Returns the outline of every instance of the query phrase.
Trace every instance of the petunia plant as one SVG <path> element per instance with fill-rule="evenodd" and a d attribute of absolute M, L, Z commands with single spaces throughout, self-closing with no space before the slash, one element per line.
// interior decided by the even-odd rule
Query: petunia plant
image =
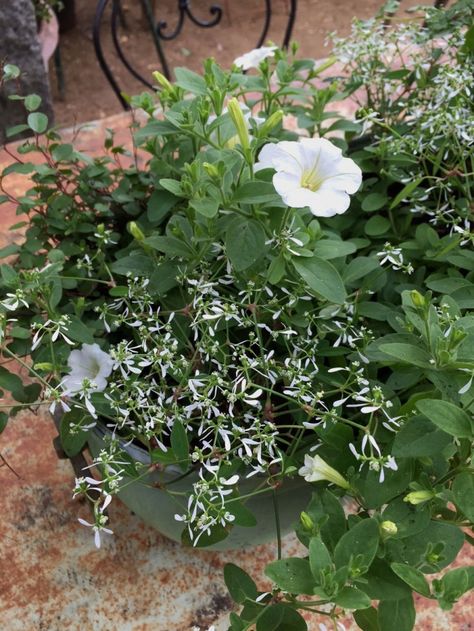
<path fill-rule="evenodd" d="M 110 530 L 106 508 L 117 494 L 132 503 L 142 487 L 154 491 L 162 513 L 170 500 L 173 523 L 184 543 L 199 546 L 220 544 L 242 528 L 252 534 L 262 519 L 277 536 L 277 560 L 267 566 L 265 590 L 235 565 L 226 566 L 225 579 L 232 597 L 243 609 L 230 620 L 232 631 L 307 629 L 301 610 L 326 616 L 335 629 L 348 609 L 362 629 L 409 631 L 415 623 L 413 591 L 448 608 L 474 584 L 472 568 L 446 569 L 456 558 L 473 524 L 472 425 L 474 360 L 472 189 L 472 142 L 473 43 L 462 1 L 445 23 L 443 10 L 429 10 L 423 28 L 388 27 L 384 15 L 362 26 L 335 49 L 344 65 L 318 64 L 270 46 L 239 57 L 229 71 L 208 60 L 201 75 L 178 67 L 174 84 L 156 72 L 156 97 L 147 93 L 129 100 L 144 113 L 145 123 L 133 125 L 134 147 L 131 155 L 107 137 L 103 156 L 92 160 L 40 124 L 43 118 L 27 116 L 33 139 L 20 147 L 21 158 L 1 175 L 2 201 L 15 203 L 25 219 L 23 244 L 8 246 L 1 254 L 13 258 L 1 266 L 2 386 L 17 401 L 9 413 L 46 406 L 61 417 L 59 434 L 70 457 L 90 445 L 91 463 L 77 478 L 73 495 L 89 497 L 94 515 L 81 523 L 92 528 L 97 546 Z M 302 558 L 281 559 L 282 526 L 293 522 L 306 552 Z M 396 38 L 398 28 L 419 53 L 387 58 L 380 67 L 379 50 Z M 31 176 L 31 189 L 19 200 L 7 191 L 10 172 Z M 361 94 L 359 72 L 371 70 L 376 63 L 379 89 Z M 359 99 L 354 121 L 332 109 L 338 100 Z M 8 367 L 11 360 L 23 365 L 36 382 L 26 386 Z M 38 167 L 27 161 L 29 152 L 40 152 L 46 162 Z M 360 42 L 361 28 L 371 45 L 367 51 Z M 268 496 L 271 509 L 255 517 Z M 425 576 L 442 571 L 430 584 Z M 28 100 L 27 112 L 40 105 Z"/>

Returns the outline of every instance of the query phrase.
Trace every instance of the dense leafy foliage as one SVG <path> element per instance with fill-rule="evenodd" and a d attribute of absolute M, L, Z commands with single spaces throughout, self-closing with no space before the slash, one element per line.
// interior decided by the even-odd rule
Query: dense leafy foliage
<path fill-rule="evenodd" d="M 226 567 L 224 580 L 242 612 L 231 616 L 232 631 L 306 630 L 306 623 L 297 610 L 323 611 L 335 622 L 343 610 L 356 610 L 354 618 L 362 630 L 411 630 L 415 622 L 413 590 L 449 609 L 474 583 L 472 568 L 447 569 L 462 548 L 474 519 L 472 455 L 474 391 L 473 141 L 473 40 L 464 0 L 449 11 L 428 10 L 425 26 L 386 28 L 383 15 L 367 23 L 356 23 L 352 37 L 336 43 L 335 56 L 344 62 L 335 75 L 330 61 L 322 66 L 274 50 L 260 63 L 257 75 L 225 70 L 208 60 L 202 76 L 181 67 L 173 85 L 156 72 L 158 98 L 145 93 L 130 100 L 147 115 L 144 123 L 134 125 L 134 151 L 130 154 L 107 137 L 102 157 L 91 159 L 50 131 L 34 99 L 24 100 L 33 139 L 20 146 L 21 158 L 0 175 L 1 201 L 16 203 L 26 240 L 4 249 L 1 270 L 2 364 L 0 384 L 16 401 L 9 414 L 40 405 L 64 408 L 61 436 L 68 454 L 80 451 L 97 422 L 108 426 L 114 434 L 96 461 L 104 481 L 77 480 L 76 493 L 94 497 L 96 536 L 106 528 L 104 509 L 125 477 L 141 479 L 149 468 L 125 455 L 122 439 L 142 444 L 155 466 L 178 464 L 184 475 L 197 471 L 199 476 L 176 518 L 184 523 L 183 538 L 201 546 L 223 539 L 236 524 L 250 527 L 254 523 L 238 490 L 244 477 L 257 475 L 254 493 L 270 493 L 299 472 L 315 488 L 312 501 L 300 518 L 297 535 L 308 550 L 306 557 L 275 560 L 265 571 L 275 588 L 261 594 L 252 578 L 233 564 Z M 318 136 L 338 147 L 362 170 L 364 182 L 343 214 L 318 212 L 317 206 L 289 207 L 277 192 L 278 160 L 274 169 L 255 168 L 269 144 L 305 155 L 299 138 Z M 33 183 L 26 195 L 16 200 L 8 191 L 8 174 L 27 174 Z M 351 95 L 360 102 L 355 120 L 346 120 L 331 107 Z M 79 372 L 73 357 L 95 361 L 103 389 Z M 10 360 L 21 361 L 36 381 L 28 386 L 7 367 Z M 300 186 L 316 194 L 321 186 L 314 170 L 302 170 Z M 28 160 L 37 152 L 44 159 L 39 166 Z M 442 571 L 441 577 L 428 581 L 425 576 Z"/>

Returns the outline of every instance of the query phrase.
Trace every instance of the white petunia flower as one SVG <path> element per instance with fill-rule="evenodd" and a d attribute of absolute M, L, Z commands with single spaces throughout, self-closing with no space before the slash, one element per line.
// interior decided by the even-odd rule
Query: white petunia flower
<path fill-rule="evenodd" d="M 306 453 L 304 460 L 304 466 L 299 469 L 298 473 L 308 482 L 316 482 L 324 480 L 327 480 L 343 488 L 348 489 L 350 484 L 347 481 L 338 471 L 331 467 L 318 455 L 312 457 Z"/>
<path fill-rule="evenodd" d="M 315 216 L 329 217 L 343 213 L 349 208 L 350 196 L 358 190 L 362 181 L 362 172 L 353 160 L 342 156 L 342 151 L 325 138 L 303 138 L 299 141 L 282 141 L 275 144 L 267 144 L 261 150 L 258 161 L 255 165 L 255 171 L 271 168 L 276 171 L 272 180 L 276 191 L 287 205 L 294 208 L 308 207 Z"/>
<path fill-rule="evenodd" d="M 73 350 L 70 354 L 68 360 L 68 365 L 72 371 L 63 379 L 62 385 L 66 393 L 73 394 L 82 390 L 85 379 L 93 389 L 97 391 L 102 391 L 106 388 L 107 380 L 111 373 L 114 362 L 112 358 L 105 352 L 101 350 L 97 343 L 91 344 L 83 344 L 82 350 Z"/>
<path fill-rule="evenodd" d="M 269 57 L 273 57 L 277 48 L 276 46 L 270 46 L 268 47 L 261 47 L 250 51 L 240 56 L 234 60 L 233 64 L 237 66 L 243 70 L 248 70 L 252 68 L 258 68 L 260 63 L 264 60 Z"/>

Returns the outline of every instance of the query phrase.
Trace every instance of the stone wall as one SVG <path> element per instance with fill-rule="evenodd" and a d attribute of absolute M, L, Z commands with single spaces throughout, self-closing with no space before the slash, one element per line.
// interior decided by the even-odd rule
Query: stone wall
<path fill-rule="evenodd" d="M 0 145 L 5 141 L 5 130 L 10 127 L 25 122 L 26 115 L 22 102 L 8 100 L 8 94 L 20 94 L 25 96 L 34 92 L 42 97 L 42 104 L 39 109 L 47 115 L 52 123 L 53 116 L 48 77 L 43 64 L 37 34 L 37 25 L 31 0 L 0 0 L 0 63 L 9 63 L 17 65 L 21 70 L 21 77 L 16 81 L 7 82 L 0 93 Z"/>

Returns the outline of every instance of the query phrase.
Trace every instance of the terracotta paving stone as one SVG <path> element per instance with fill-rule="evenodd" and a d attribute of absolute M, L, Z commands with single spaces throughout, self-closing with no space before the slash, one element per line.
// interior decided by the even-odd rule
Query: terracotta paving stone
<path fill-rule="evenodd" d="M 163 631 L 190 631 L 196 625 L 206 630 L 213 623 L 218 631 L 223 631 L 232 605 L 223 582 L 222 569 L 226 561 L 239 564 L 257 579 L 261 578 L 265 564 L 275 558 L 275 544 L 260 546 L 247 551 L 221 553 L 189 550 L 165 538 L 144 524 L 117 500 L 110 507 L 111 526 L 116 534 L 105 539 L 101 550 L 96 551 L 90 532 L 77 523 L 78 516 L 89 519 L 87 506 L 72 499 L 73 473 L 69 463 L 57 459 L 52 443 L 55 433 L 52 421 L 46 413 L 35 416 L 26 413 L 14 418 L 0 438 L 0 452 L 17 473 L 19 478 L 4 466 L 0 468 L 0 522 L 3 544 L 0 549 L 0 618 L 2 631 Z M 457 604 L 452 612 L 440 612 L 432 602 L 422 598 L 417 599 L 417 631 L 468 631 L 474 628 L 474 599 L 468 594 Z M 129 142 L 129 114 L 121 114 L 91 124 L 77 136 L 77 147 L 92 154 L 100 152 L 106 128 L 114 128 L 118 141 Z M 0 205 L 0 246 L 21 238 L 21 233 L 7 231 L 8 226 L 17 221 L 14 204 Z M 24 176 L 11 175 L 4 185 L 13 195 L 21 195 L 27 186 Z M 284 539 L 284 555 L 300 554 L 301 547 L 292 534 Z M 473 564 L 473 552 L 466 546 L 456 565 Z M 310 631 L 319 631 L 319 623 L 324 621 L 313 616 L 307 619 Z M 0 155 L 0 171 L 12 160 L 4 150 Z M 76 132 L 66 129 L 63 136 L 66 141 Z M 358 627 L 348 621 L 346 628 L 353 631 Z"/>

